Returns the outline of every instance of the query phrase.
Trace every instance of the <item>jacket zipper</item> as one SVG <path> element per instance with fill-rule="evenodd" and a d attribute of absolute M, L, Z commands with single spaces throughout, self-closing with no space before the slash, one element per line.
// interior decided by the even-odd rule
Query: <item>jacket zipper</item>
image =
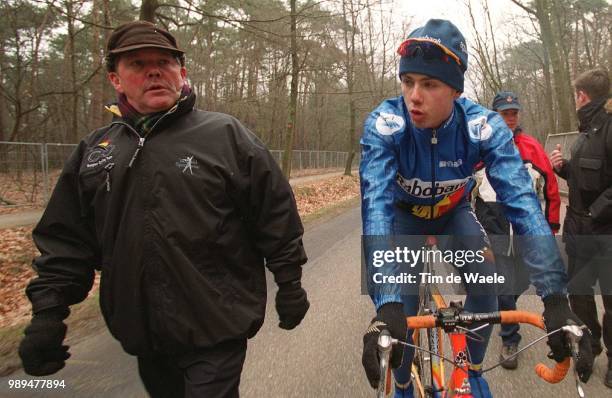
<path fill-rule="evenodd" d="M 111 185 L 110 174 L 115 164 L 114 163 L 110 163 L 105 166 L 104 167 L 104 168 L 106 172 L 106 191 L 109 192 L 111 191 Z"/>
<path fill-rule="evenodd" d="M 431 168 L 432 172 L 431 193 L 430 216 L 429 218 L 432 219 L 434 218 L 435 193 L 436 192 L 435 187 L 436 178 L 435 167 L 435 161 L 434 157 L 435 149 L 434 151 L 435 146 L 438 142 L 437 135 L 437 130 L 433 128 L 432 133 L 430 149 L 431 147 Z"/>
<path fill-rule="evenodd" d="M 174 113 L 178 109 L 179 101 L 167 112 L 162 116 L 157 121 L 152 127 L 148 134 L 142 136 L 130 125 L 122 121 L 116 121 L 111 123 L 111 125 L 116 124 L 121 124 L 127 127 L 130 131 L 136 135 L 139 141 L 136 149 L 128 165 L 128 168 L 132 168 L 133 165 L 143 147 L 145 142 L 146 136 L 150 136 L 153 132 L 156 126 L 165 118 L 169 115 Z"/>

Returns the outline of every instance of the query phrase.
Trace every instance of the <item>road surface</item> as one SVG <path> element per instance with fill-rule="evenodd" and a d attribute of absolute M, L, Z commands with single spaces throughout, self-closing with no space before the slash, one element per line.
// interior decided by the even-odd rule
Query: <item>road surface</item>
<path fill-rule="evenodd" d="M 303 284 L 308 291 L 311 307 L 302 324 L 295 331 L 286 331 L 278 328 L 273 302 L 275 290 L 271 277 L 268 280 L 270 288 L 265 324 L 257 336 L 250 341 L 241 384 L 241 396 L 245 398 L 328 397 L 374 397 L 361 366 L 362 335 L 374 313 L 370 298 L 360 293 L 360 217 L 358 208 L 354 208 L 334 218 L 308 227 L 305 236 L 305 244 L 310 260 L 304 269 Z M 0 397 L 147 397 L 138 378 L 135 359 L 123 353 L 118 345 L 104 329 L 71 348 L 72 356 L 65 369 L 48 379 L 65 380 L 66 388 L 61 391 L 8 390 L 8 379 L 26 379 L 22 372 L 0 379 Z M 498 368 L 486 375 L 495 397 L 551 397 L 560 398 L 576 396 L 573 379 L 569 378 L 558 385 L 550 385 L 538 380 L 533 371 L 536 362 L 545 359 L 546 345 L 542 343 L 521 356 L 518 370 L 510 371 Z M 610 397 L 610 392 L 601 381 L 606 368 L 605 355 L 597 357 L 595 372 L 591 382 L 585 387 L 588 397 Z M 496 362 L 501 345 L 495 330 L 488 351 L 487 366 Z M 532 295 L 522 297 L 519 302 L 521 308 L 541 312 L 540 300 Z M 526 326 L 523 330 L 523 343 L 533 338 L 540 333 Z"/>

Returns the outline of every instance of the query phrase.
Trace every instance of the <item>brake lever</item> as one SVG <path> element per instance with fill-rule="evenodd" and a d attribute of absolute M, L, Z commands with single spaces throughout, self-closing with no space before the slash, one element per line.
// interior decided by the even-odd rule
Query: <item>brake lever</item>
<path fill-rule="evenodd" d="M 561 329 L 569 339 L 570 343 L 571 354 L 573 358 L 574 362 L 573 371 L 575 379 L 577 392 L 580 398 L 584 398 L 585 396 L 583 388 L 578 374 L 576 368 L 576 364 L 578 360 L 579 348 L 579 343 L 583 335 L 583 332 L 581 327 L 577 325 L 565 325 Z"/>
<path fill-rule="evenodd" d="M 377 398 L 384 398 L 386 394 L 385 395 L 386 383 L 386 377 L 390 363 L 390 359 L 392 346 L 398 342 L 395 338 L 394 340 L 387 329 L 383 329 L 379 335 L 377 343 L 377 347 L 380 358 L 380 374 L 379 383 L 377 391 Z"/>

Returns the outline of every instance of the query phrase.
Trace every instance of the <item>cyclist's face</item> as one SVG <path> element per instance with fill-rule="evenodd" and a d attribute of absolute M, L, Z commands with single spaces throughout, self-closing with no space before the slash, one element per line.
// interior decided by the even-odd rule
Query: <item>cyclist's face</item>
<path fill-rule="evenodd" d="M 508 110 L 503 110 L 499 112 L 508 127 L 513 131 L 515 130 L 519 123 L 520 118 L 519 115 L 519 111 L 516 109 L 506 109 Z"/>
<path fill-rule="evenodd" d="M 120 56 L 117 62 L 116 71 L 108 74 L 109 78 L 115 89 L 119 93 L 125 94 L 129 103 L 139 112 L 143 114 L 148 114 L 163 111 L 172 107 L 179 98 L 186 75 L 186 71 L 171 52 L 159 49 L 148 48 L 129 52 Z"/>
<path fill-rule="evenodd" d="M 401 85 L 403 97 L 411 118 L 413 124 L 418 128 L 437 128 L 449 117 L 452 111 L 455 99 L 461 95 L 458 91 L 441 81 L 426 75 L 414 73 L 406 73 L 401 76 Z"/>

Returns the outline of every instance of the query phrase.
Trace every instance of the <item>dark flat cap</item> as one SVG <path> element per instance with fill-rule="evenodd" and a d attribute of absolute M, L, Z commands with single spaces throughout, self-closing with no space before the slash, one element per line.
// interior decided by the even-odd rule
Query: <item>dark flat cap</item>
<path fill-rule="evenodd" d="M 109 38 L 107 45 L 107 54 L 117 54 L 144 48 L 157 48 L 169 50 L 180 55 L 185 53 L 178 48 L 176 40 L 169 32 L 162 28 L 158 27 L 152 23 L 145 21 L 135 21 L 121 25 L 114 30 Z"/>

